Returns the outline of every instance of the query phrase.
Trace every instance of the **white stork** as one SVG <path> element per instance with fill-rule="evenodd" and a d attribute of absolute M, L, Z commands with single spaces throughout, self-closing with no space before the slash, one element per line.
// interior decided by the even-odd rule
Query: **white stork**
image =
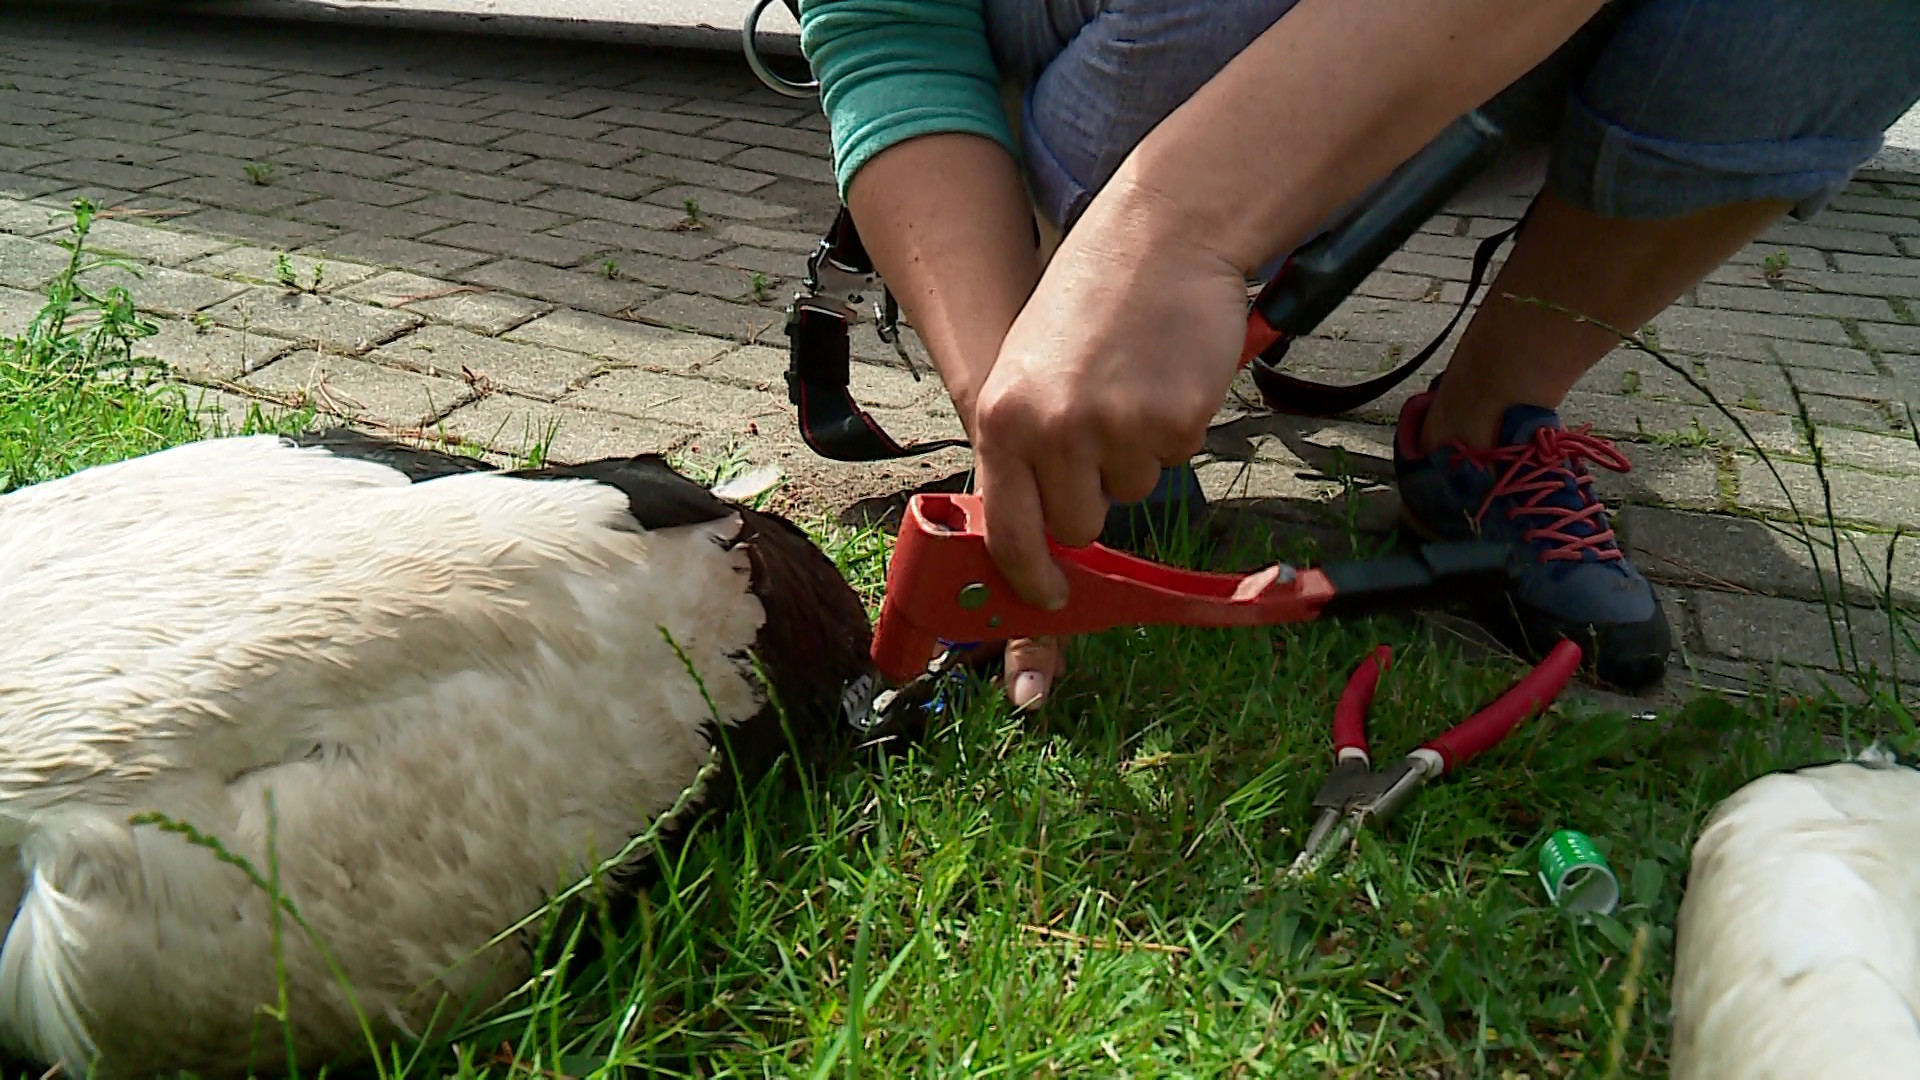
<path fill-rule="evenodd" d="M 517 472 L 337 431 L 319 436 L 212 438 L 0 495 L 0 908 L 10 920 L 0 952 L 0 1039 L 75 1076 L 190 1071 L 213 1078 L 276 1063 L 254 1059 L 259 1006 L 277 1000 L 268 894 L 202 844 L 130 818 L 152 812 L 192 826 L 267 873 L 270 821 L 281 889 L 325 943 L 378 1037 L 427 1035 L 431 1016 L 494 1000 L 530 975 L 528 943 L 519 936 L 474 954 L 572 880 L 620 852 L 695 783 L 717 740 L 737 752 L 722 767 L 760 770 L 791 744 L 752 664 L 756 657 L 803 746 L 833 730 L 843 685 L 870 672 L 867 612 L 828 558 L 788 521 L 723 501 L 651 456 Z M 294 1039 L 305 1069 L 365 1052 L 356 1011 L 315 948 L 288 922 L 283 935 Z M 263 1047 L 281 1042 L 269 1020 Z"/>
<path fill-rule="evenodd" d="M 1862 759 L 1768 775 L 1747 784 L 1716 809 L 1694 848 L 1677 930 L 1672 1075 L 1676 1080 L 1906 1080 L 1920 1076 L 1920 827 L 1920 770 Z"/>

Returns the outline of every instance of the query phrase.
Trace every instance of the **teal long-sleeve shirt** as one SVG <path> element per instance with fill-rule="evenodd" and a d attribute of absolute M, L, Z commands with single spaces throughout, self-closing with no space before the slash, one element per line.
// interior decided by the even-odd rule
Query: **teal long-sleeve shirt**
<path fill-rule="evenodd" d="M 836 178 L 842 198 L 856 173 L 878 153 L 909 138 L 936 134 L 963 133 L 989 138 L 1018 154 L 1000 96 L 1000 78 L 987 35 L 982 0 L 801 0 L 801 44 L 821 88 L 822 105 L 830 124 Z"/>

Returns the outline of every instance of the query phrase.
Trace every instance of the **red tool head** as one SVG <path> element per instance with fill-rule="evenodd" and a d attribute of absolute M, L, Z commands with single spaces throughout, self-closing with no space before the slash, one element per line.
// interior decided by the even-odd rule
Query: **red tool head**
<path fill-rule="evenodd" d="M 1046 635 L 1089 633 L 1124 625 L 1257 626 L 1315 618 L 1334 591 L 1323 574 L 1275 565 L 1247 576 L 1184 571 L 1096 545 L 1074 549 L 1051 545 L 1052 554 L 1068 580 L 1069 602 L 1056 612 L 1023 602 L 996 568 L 986 549 L 982 503 L 976 495 L 920 494 L 910 499 L 889 569 L 885 595 L 873 638 L 872 655 L 884 678 L 899 684 L 922 673 L 944 643 L 967 644 Z"/>

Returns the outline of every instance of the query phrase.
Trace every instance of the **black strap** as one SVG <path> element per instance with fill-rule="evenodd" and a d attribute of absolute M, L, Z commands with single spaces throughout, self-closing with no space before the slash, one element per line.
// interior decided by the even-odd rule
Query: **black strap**
<path fill-rule="evenodd" d="M 850 390 L 850 327 L 855 312 L 846 299 L 820 295 L 823 268 L 851 275 L 873 275 L 873 268 L 844 205 L 809 265 L 808 288 L 789 308 L 786 333 L 789 338 L 788 398 L 796 406 L 801 433 L 808 446 L 825 458 L 849 462 L 869 462 L 913 456 L 970 444 L 964 439 L 946 439 L 903 445 L 895 440 L 853 400 Z M 1424 366 L 1456 328 L 1478 292 L 1495 252 L 1525 225 L 1526 215 L 1515 225 L 1483 240 L 1475 251 L 1465 298 L 1440 334 L 1404 364 L 1389 373 L 1355 385 L 1322 384 L 1282 373 L 1277 367 L 1291 342 L 1283 337 L 1251 363 L 1253 377 L 1266 405 L 1280 414 L 1323 418 L 1351 411 L 1381 397 Z"/>
<path fill-rule="evenodd" d="M 1277 412 L 1295 416 L 1327 417 L 1349 412 L 1380 398 L 1413 374 L 1433 356 L 1457 326 L 1479 290 L 1493 256 L 1504 242 L 1516 234 L 1526 221 L 1525 215 L 1514 225 L 1483 240 L 1474 254 L 1465 296 L 1450 321 L 1438 336 L 1399 368 L 1362 383 L 1342 385 L 1318 383 L 1282 373 L 1276 366 L 1290 347 L 1291 340 L 1284 337 L 1251 362 L 1252 376 L 1266 404 Z"/>
<path fill-rule="evenodd" d="M 906 445 L 897 442 L 853 400 L 850 390 L 850 326 L 863 293 L 848 291 L 848 283 L 865 280 L 882 289 L 848 209 L 844 205 L 810 261 L 806 289 L 788 309 L 789 366 L 786 376 L 790 401 L 796 406 L 802 437 L 813 451 L 832 460 L 859 462 L 887 460 L 969 445 L 965 440 L 946 439 Z"/>

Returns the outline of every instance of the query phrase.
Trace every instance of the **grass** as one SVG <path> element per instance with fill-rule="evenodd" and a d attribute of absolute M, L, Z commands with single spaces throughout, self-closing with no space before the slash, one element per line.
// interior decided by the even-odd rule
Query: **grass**
<path fill-rule="evenodd" d="M 1857 743 L 1901 720 L 1898 707 L 1765 692 L 1740 701 L 1706 696 L 1654 722 L 1567 700 L 1459 775 L 1431 786 L 1387 832 L 1369 832 L 1303 882 L 1281 881 L 1309 823 L 1309 800 L 1328 767 L 1328 721 L 1347 674 L 1377 642 L 1396 647 L 1369 725 L 1378 755 L 1401 753 L 1490 700 L 1522 672 L 1518 664 L 1475 659 L 1426 624 L 1385 618 L 1274 629 L 1113 631 L 1076 642 L 1072 672 L 1043 713 L 1016 716 L 992 690 L 961 695 L 915 746 L 845 750 L 816 767 L 779 769 L 730 815 L 701 817 L 685 843 L 661 851 L 660 874 L 626 923 L 592 922 L 493 1016 L 432 1047 L 394 1049 L 372 1073 L 409 1077 L 858 1076 L 1528 1077 L 1663 1075 L 1674 922 L 1692 840 L 1710 808 L 1756 774 L 1835 757 L 1823 735 L 1842 729 Z M 91 207 L 79 206 L 73 228 L 74 261 L 23 338 L 0 345 L 0 487 L 9 489 L 200 436 L 181 392 L 156 386 L 137 357 L 149 328 L 121 290 L 95 296 L 79 286 Z M 1613 916 L 1579 921 L 1552 908 L 1533 872 L 1538 842 L 1563 826 L 1592 834 L 1621 876 L 1623 905 Z M 813 532 L 869 603 L 878 603 L 888 544 L 878 532 L 816 525 Z M 744 463 L 725 453 L 690 465 L 718 480 Z M 1243 562 L 1301 554 L 1286 543 L 1236 553 Z M 300 426 L 306 417 L 254 417 L 238 431 Z"/>

